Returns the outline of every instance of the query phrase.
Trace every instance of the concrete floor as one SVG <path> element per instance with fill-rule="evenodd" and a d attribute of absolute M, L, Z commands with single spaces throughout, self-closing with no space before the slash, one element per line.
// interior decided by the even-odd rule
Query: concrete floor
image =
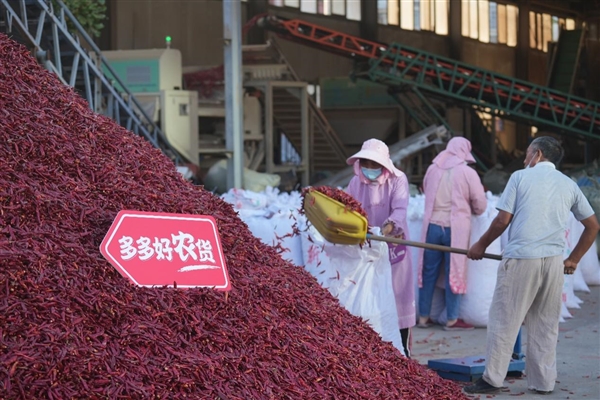
<path fill-rule="evenodd" d="M 569 309 L 573 317 L 560 324 L 559 342 L 557 349 L 558 379 L 554 392 L 549 395 L 536 395 L 528 391 L 525 377 L 519 378 L 510 378 L 504 382 L 506 387 L 500 394 L 474 396 L 473 399 L 500 398 L 513 398 L 517 396 L 523 399 L 600 399 L 600 287 L 590 287 L 590 293 L 576 292 L 577 296 L 582 300 L 581 309 Z M 427 365 L 428 360 L 485 355 L 486 329 L 476 329 L 472 331 L 452 332 L 445 332 L 440 325 L 424 329 L 414 328 L 412 356 L 422 364 Z M 523 353 L 526 347 L 526 331 L 523 329 Z"/>

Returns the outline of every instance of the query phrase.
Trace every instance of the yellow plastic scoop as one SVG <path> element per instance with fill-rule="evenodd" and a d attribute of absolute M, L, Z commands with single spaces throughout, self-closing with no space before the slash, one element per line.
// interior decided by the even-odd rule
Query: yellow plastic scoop
<path fill-rule="evenodd" d="M 360 214 L 354 211 L 347 210 L 344 204 L 316 190 L 308 191 L 304 196 L 304 212 L 310 222 L 325 239 L 331 243 L 352 245 L 355 244 L 362 244 L 367 240 L 373 240 L 433 250 L 462 254 L 466 255 L 468 250 L 444 246 L 418 242 L 409 241 L 397 238 L 368 234 L 368 223 L 366 218 Z M 483 257 L 488 259 L 501 260 L 503 256 L 492 254 L 484 253 Z"/>

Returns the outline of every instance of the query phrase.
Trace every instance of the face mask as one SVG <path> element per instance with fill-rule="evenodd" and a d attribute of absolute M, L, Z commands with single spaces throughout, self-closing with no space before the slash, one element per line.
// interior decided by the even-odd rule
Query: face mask
<path fill-rule="evenodd" d="M 376 180 L 382 173 L 382 168 L 374 169 L 369 169 L 361 166 L 361 170 L 364 176 L 368 179 L 372 181 Z"/>

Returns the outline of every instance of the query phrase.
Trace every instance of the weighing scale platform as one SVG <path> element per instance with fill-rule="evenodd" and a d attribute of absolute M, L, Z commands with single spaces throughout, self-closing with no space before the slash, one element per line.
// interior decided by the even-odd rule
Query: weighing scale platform
<path fill-rule="evenodd" d="M 482 356 L 467 356 L 469 357 L 447 359 L 429 360 L 428 367 L 436 372 L 443 378 L 459 381 L 470 382 L 474 382 L 482 376 L 485 368 L 485 358 Z M 520 377 L 525 367 L 525 359 L 511 359 L 509 364 L 507 376 L 511 376 Z"/>
<path fill-rule="evenodd" d="M 432 360 L 428 360 L 428 367 L 436 372 L 443 378 L 459 381 L 470 382 L 474 382 L 482 376 L 485 369 L 485 356 L 467 356 L 469 357 Z M 507 376 L 516 377 L 521 377 L 525 368 L 525 358 L 522 352 L 521 337 L 521 330 L 519 330 L 514 347 L 512 357 L 509 364 Z"/>

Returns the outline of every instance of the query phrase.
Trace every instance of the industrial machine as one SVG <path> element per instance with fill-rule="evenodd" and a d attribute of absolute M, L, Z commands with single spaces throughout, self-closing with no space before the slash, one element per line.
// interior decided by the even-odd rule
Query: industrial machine
<path fill-rule="evenodd" d="M 196 117 L 198 113 L 197 92 L 182 90 L 182 58 L 179 50 L 167 48 L 161 49 L 125 50 L 109 51 L 103 52 L 111 67 L 123 83 L 142 105 L 146 112 L 161 128 L 171 145 L 188 159 L 193 162 L 198 159 L 197 151 L 198 147 L 198 121 Z M 111 71 L 105 68 L 105 73 L 109 78 L 113 77 Z"/>
<path fill-rule="evenodd" d="M 244 92 L 243 101 L 243 155 L 245 168 L 270 174 L 297 176 L 296 180 L 301 180 L 303 185 L 308 185 L 313 161 L 309 159 L 309 137 L 320 120 L 314 117 L 312 126 L 310 116 L 315 114 L 307 89 L 307 83 L 299 81 L 287 63 L 282 61 L 277 50 L 268 44 L 255 46 L 242 46 L 242 79 Z M 184 67 L 183 80 L 187 89 L 196 90 L 199 94 L 200 136 L 200 154 L 203 169 L 225 157 L 233 157 L 226 149 L 225 126 L 225 94 L 223 65 L 210 67 Z"/>
<path fill-rule="evenodd" d="M 128 50 L 108 51 L 103 53 L 112 70 L 135 97 L 155 123 L 159 124 L 171 145 L 206 172 L 215 166 L 222 170 L 222 160 L 232 157 L 232 152 L 227 150 L 225 135 L 224 80 L 222 76 L 222 67 L 182 67 L 181 51 L 168 47 L 161 49 Z M 284 135 L 280 135 L 273 122 L 272 112 L 274 87 L 285 87 L 285 82 L 272 82 L 287 77 L 281 70 L 287 67 L 279 65 L 271 66 L 269 72 L 257 65 L 244 66 L 244 81 L 247 85 L 243 99 L 244 119 L 243 123 L 244 165 L 247 170 L 265 172 L 272 175 L 285 173 L 289 171 L 305 171 L 304 183 L 308 185 L 308 157 L 301 157 L 299 153 Z M 291 90 L 299 90 L 298 96 L 301 100 L 307 84 L 293 81 Z M 307 107 L 307 96 L 304 96 L 304 107 L 299 101 L 296 114 L 300 115 Z M 306 148 L 308 144 L 308 126 L 303 126 L 304 132 L 302 142 Z M 260 100 L 265 97 L 270 101 L 270 108 Z M 105 68 L 105 74 L 111 78 L 112 72 Z M 278 148 L 279 154 L 273 153 L 274 146 Z M 280 182 L 270 178 L 269 182 Z M 265 130 L 268 134 L 265 139 Z"/>

